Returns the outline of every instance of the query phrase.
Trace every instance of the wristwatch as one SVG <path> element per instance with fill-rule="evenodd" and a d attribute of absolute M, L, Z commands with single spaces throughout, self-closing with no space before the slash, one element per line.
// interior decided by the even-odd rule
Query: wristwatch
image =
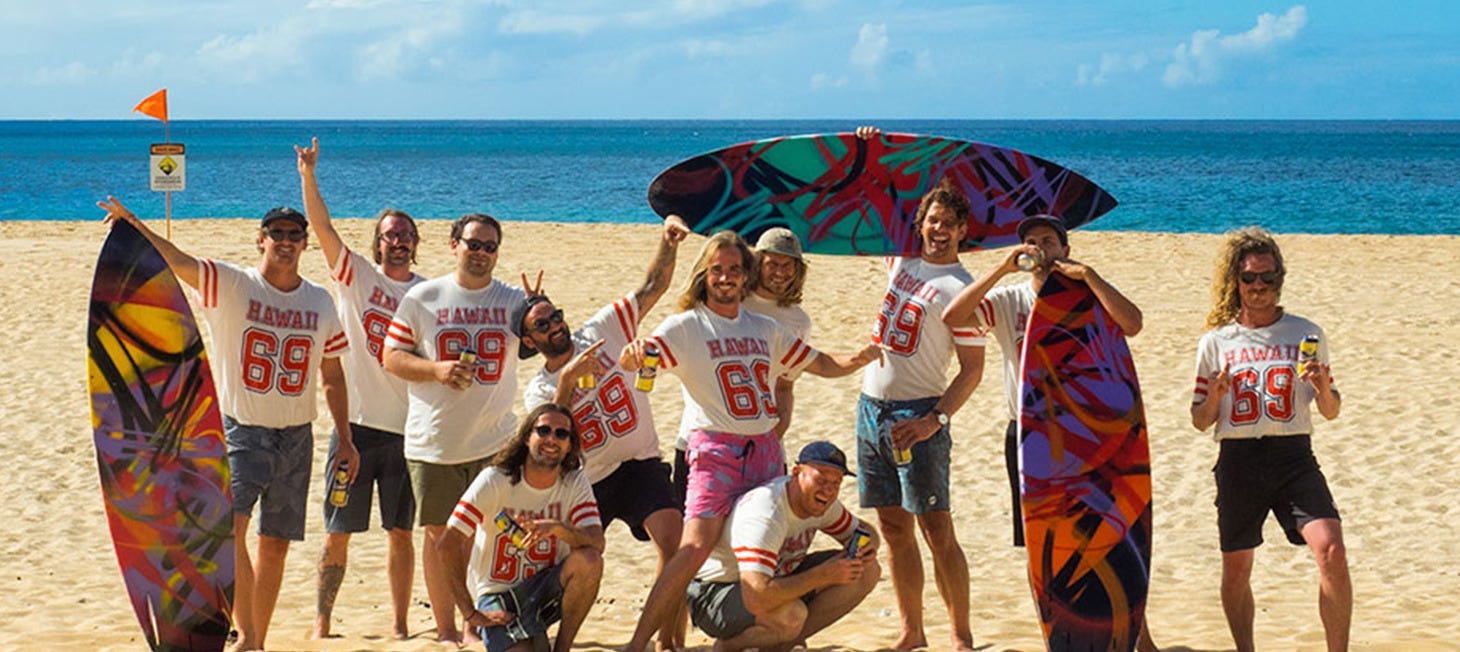
<path fill-rule="evenodd" d="M 935 418 L 940 426 L 941 427 L 948 426 L 949 422 L 949 418 L 948 415 L 934 408 L 931 413 Z"/>

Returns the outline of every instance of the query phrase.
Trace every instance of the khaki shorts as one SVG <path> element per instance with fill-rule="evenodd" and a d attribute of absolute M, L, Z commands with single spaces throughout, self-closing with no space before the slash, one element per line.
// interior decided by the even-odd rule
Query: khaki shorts
<path fill-rule="evenodd" d="M 457 503 L 479 473 L 487 466 L 488 457 L 477 460 L 458 464 L 445 465 L 407 459 L 407 468 L 417 505 L 418 523 L 422 526 L 445 526 Z"/>

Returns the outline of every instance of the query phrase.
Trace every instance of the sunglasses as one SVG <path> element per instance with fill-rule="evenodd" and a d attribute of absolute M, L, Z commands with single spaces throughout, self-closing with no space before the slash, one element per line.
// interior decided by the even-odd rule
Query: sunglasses
<path fill-rule="evenodd" d="M 269 228 L 264 231 L 272 241 L 279 242 L 284 242 L 285 240 L 296 243 L 304 241 L 308 234 L 303 230 L 295 230 L 280 228 Z"/>
<path fill-rule="evenodd" d="M 531 326 L 532 330 L 544 334 L 548 332 L 555 325 L 563 323 L 564 319 L 564 311 L 561 309 L 556 309 L 549 317 L 535 320 Z"/>
<path fill-rule="evenodd" d="M 498 252 L 499 243 L 494 241 L 485 241 L 473 239 L 463 239 L 458 241 L 467 246 L 469 250 L 473 252 L 482 251 L 489 254 Z"/>
<path fill-rule="evenodd" d="M 394 243 L 407 243 L 415 241 L 418 236 L 413 232 L 405 231 L 407 232 L 383 232 L 379 235 L 382 241 Z"/>
<path fill-rule="evenodd" d="M 1244 284 L 1252 284 L 1256 279 L 1261 279 L 1265 285 L 1274 285 L 1279 277 L 1278 271 L 1268 271 L 1259 273 L 1249 272 L 1239 272 L 1239 280 Z"/>
<path fill-rule="evenodd" d="M 540 437 L 545 438 L 552 436 L 561 441 L 569 441 L 572 437 L 572 431 L 562 428 L 556 428 L 546 425 L 537 425 L 532 430 Z"/>

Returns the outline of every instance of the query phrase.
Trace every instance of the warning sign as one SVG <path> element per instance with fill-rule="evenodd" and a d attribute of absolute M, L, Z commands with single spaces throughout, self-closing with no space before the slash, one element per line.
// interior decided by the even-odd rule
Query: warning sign
<path fill-rule="evenodd" d="M 185 191 L 185 146 L 181 143 L 156 143 L 151 145 L 151 152 L 149 169 L 151 191 Z"/>

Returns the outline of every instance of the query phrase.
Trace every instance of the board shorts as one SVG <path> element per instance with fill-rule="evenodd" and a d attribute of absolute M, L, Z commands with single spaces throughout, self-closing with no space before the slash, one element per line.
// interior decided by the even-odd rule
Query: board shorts
<path fill-rule="evenodd" d="M 517 616 L 505 625 L 478 628 L 478 633 L 488 652 L 502 652 L 523 641 L 531 641 L 531 649 L 535 652 L 546 652 L 550 649 L 547 632 L 547 628 L 561 619 L 561 600 L 563 589 L 560 579 L 562 565 L 556 564 L 536 573 L 531 577 L 506 592 L 483 594 L 477 601 L 477 611 L 509 611 Z"/>
<path fill-rule="evenodd" d="M 936 405 L 939 397 L 900 401 L 881 400 L 862 394 L 857 405 L 856 437 L 857 441 L 859 505 L 863 508 L 898 507 L 916 515 L 949 510 L 951 437 L 948 426 L 942 427 L 929 438 L 912 446 L 912 463 L 904 465 L 895 464 L 890 434 L 891 424 L 929 414 Z"/>
<path fill-rule="evenodd" d="M 1263 543 L 1262 527 L 1269 511 L 1275 516 L 1292 545 L 1306 545 L 1300 530 L 1310 522 L 1324 518 L 1341 519 L 1326 481 L 1311 448 L 1311 437 L 1307 435 L 1221 440 L 1219 458 L 1213 469 L 1217 487 L 1216 502 L 1221 551 L 1232 552 L 1254 548 Z"/>
<path fill-rule="evenodd" d="M 625 461 L 613 472 L 592 486 L 604 530 L 616 519 L 624 521 L 636 540 L 649 542 L 651 538 L 643 526 L 644 520 L 652 514 L 665 509 L 680 511 L 670 479 L 670 466 L 657 458 Z"/>
<path fill-rule="evenodd" d="M 223 421 L 230 473 L 230 487 L 233 498 L 233 514 L 251 516 L 255 506 L 259 507 L 258 534 L 293 541 L 303 541 L 313 454 L 312 424 L 308 423 L 284 428 L 271 428 L 242 424 L 225 414 Z"/>
<path fill-rule="evenodd" d="M 708 582 L 693 580 L 688 587 L 688 603 L 692 622 L 703 632 L 715 639 L 727 639 L 738 635 L 756 623 L 756 617 L 748 611 L 743 602 L 743 591 L 741 582 Z M 841 550 L 825 550 L 807 555 L 790 575 L 795 575 L 820 565 L 843 553 Z M 817 596 L 817 591 L 811 591 L 799 597 L 803 602 L 808 604 Z"/>
<path fill-rule="evenodd" d="M 326 492 L 323 506 L 326 531 L 335 534 L 359 533 L 368 530 L 372 501 L 372 489 L 376 489 L 379 499 L 379 511 L 382 528 L 388 530 L 412 530 L 415 516 L 415 501 L 403 451 L 404 439 L 402 435 L 351 423 L 352 440 L 360 456 L 359 469 L 355 480 L 348 490 L 348 501 L 345 507 L 334 507 L 327 498 L 332 484 L 335 454 L 338 443 L 338 433 L 332 434 L 329 456 L 324 472 Z"/>
<path fill-rule="evenodd" d="M 457 464 L 437 464 L 415 460 L 406 460 L 412 490 L 416 500 L 418 524 L 424 526 L 444 526 L 463 495 L 477 475 L 488 465 L 489 457 Z"/>
<path fill-rule="evenodd" d="M 1021 474 L 1019 462 L 1018 420 L 1009 420 L 1006 432 L 1004 452 L 1008 477 L 1012 499 L 1012 546 L 1017 547 L 1025 547 L 1021 494 Z"/>
<path fill-rule="evenodd" d="M 703 430 L 693 430 L 690 435 L 687 459 L 689 470 L 684 514 L 686 519 L 723 517 L 728 516 L 736 500 L 747 491 L 783 474 L 785 470 L 784 455 L 780 440 L 774 432 L 751 436 Z"/>

